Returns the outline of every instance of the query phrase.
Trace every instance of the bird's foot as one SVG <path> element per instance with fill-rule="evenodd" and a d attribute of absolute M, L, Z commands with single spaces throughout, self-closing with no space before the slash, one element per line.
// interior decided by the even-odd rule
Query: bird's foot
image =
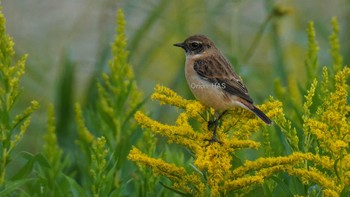
<path fill-rule="evenodd" d="M 216 120 L 212 120 L 208 121 L 208 130 L 214 129 L 211 131 L 213 131 L 213 135 L 211 139 L 208 139 L 204 140 L 209 142 L 210 143 L 206 146 L 208 146 L 213 143 L 215 142 L 219 142 L 217 143 L 222 144 L 222 142 L 218 139 L 217 138 L 217 131 L 216 131 L 218 124 L 218 119 L 214 119 Z"/>
<path fill-rule="evenodd" d="M 208 130 L 211 130 L 212 128 L 217 126 L 218 122 L 218 120 L 216 119 L 214 120 L 209 120 L 208 123 Z"/>

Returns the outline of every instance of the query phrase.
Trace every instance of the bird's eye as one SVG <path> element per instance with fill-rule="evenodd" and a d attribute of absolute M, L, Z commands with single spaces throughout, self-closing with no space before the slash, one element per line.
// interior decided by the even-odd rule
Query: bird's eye
<path fill-rule="evenodd" d="M 190 44 L 190 48 L 193 50 L 195 50 L 201 47 L 202 46 L 201 43 L 197 42 L 193 42 L 191 43 Z"/>

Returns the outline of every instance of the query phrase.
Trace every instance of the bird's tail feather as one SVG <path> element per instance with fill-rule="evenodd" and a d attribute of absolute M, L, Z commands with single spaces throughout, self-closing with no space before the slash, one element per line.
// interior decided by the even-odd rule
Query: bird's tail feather
<path fill-rule="evenodd" d="M 267 124 L 272 124 L 272 122 L 270 118 L 266 116 L 264 112 L 263 112 L 255 106 L 254 105 L 250 108 L 249 109 L 256 115 Z"/>
<path fill-rule="evenodd" d="M 238 104 L 243 107 L 251 111 L 252 112 L 267 124 L 272 124 L 272 122 L 269 117 L 266 116 L 264 112 L 263 112 L 253 104 L 250 102 L 242 98 L 238 98 Z"/>

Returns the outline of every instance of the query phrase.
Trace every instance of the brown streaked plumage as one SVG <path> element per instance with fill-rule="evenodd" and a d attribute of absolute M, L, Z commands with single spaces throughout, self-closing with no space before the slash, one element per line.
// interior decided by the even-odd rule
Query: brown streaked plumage
<path fill-rule="evenodd" d="M 211 40 L 207 37 L 203 35 L 196 35 L 188 37 L 184 42 L 175 44 L 173 45 L 184 49 L 186 54 L 186 60 L 185 73 L 187 82 L 192 92 L 197 99 L 205 105 L 213 108 L 218 111 L 226 111 L 231 109 L 234 107 L 242 107 L 254 113 L 267 124 L 272 124 L 271 120 L 260 110 L 253 104 L 253 100 L 249 95 L 247 89 L 243 83 L 242 79 L 235 73 L 230 63 L 229 62 Z M 214 130 L 214 136 L 216 131 Z"/>

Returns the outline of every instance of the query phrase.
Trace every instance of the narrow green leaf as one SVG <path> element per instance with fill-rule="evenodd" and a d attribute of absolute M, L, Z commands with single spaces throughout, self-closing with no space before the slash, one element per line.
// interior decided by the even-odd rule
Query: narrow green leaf
<path fill-rule="evenodd" d="M 27 160 L 31 160 L 35 157 L 34 156 L 33 154 L 26 151 L 22 151 L 21 153 L 20 151 L 20 155 Z"/>
<path fill-rule="evenodd" d="M 279 178 L 275 176 L 272 176 L 271 179 L 275 181 L 278 185 L 276 186 L 280 188 L 284 191 L 286 197 L 293 197 L 293 195 L 286 184 Z"/>
<path fill-rule="evenodd" d="M 5 185 L 3 187 L 4 189 L 0 191 L 0 196 L 6 196 L 17 190 L 19 190 L 20 187 L 28 182 L 31 182 L 35 180 L 34 178 L 25 178 L 27 179 L 23 179 L 14 181 L 7 181 Z"/>
<path fill-rule="evenodd" d="M 262 188 L 264 192 L 264 196 L 273 196 L 273 194 L 269 187 L 268 186 L 267 182 L 266 184 L 265 182 L 262 186 Z"/>
<path fill-rule="evenodd" d="M 20 179 L 24 177 L 32 172 L 33 166 L 35 162 L 34 157 L 33 159 L 29 159 L 25 165 L 17 171 L 17 173 L 10 179 L 12 180 L 16 180 Z"/>
<path fill-rule="evenodd" d="M 68 176 L 64 175 L 63 175 L 67 181 L 70 188 L 69 191 L 71 191 L 72 196 L 75 197 L 83 197 L 88 196 L 85 191 L 75 180 Z"/>
<path fill-rule="evenodd" d="M 349 193 L 350 189 L 350 186 L 345 186 L 347 187 L 344 187 L 340 194 L 340 197 L 349 197 L 350 195 L 350 191 Z"/>
<path fill-rule="evenodd" d="M 161 185 L 167 189 L 168 189 L 174 192 L 183 196 L 193 197 L 192 196 L 191 194 L 187 194 L 177 190 L 173 188 L 168 186 L 161 182 L 159 182 Z"/>
<path fill-rule="evenodd" d="M 35 161 L 37 161 L 41 166 L 49 168 L 51 167 L 49 163 L 45 157 L 40 153 L 36 155 L 35 156 Z"/>

